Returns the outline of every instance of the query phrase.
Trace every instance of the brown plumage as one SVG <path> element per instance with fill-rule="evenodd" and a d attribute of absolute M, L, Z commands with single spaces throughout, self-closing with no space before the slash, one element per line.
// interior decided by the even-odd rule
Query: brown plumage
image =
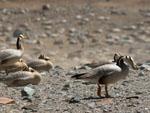
<path fill-rule="evenodd" d="M 7 74 L 11 72 L 22 71 L 28 70 L 28 67 L 26 63 L 21 59 L 20 60 L 9 66 L 4 67 L 4 71 L 5 70 Z"/>
<path fill-rule="evenodd" d="M 97 95 L 100 96 L 101 96 L 101 89 L 100 84 L 101 84 L 105 85 L 106 97 L 110 97 L 109 96 L 107 88 L 108 84 L 112 84 L 122 79 L 124 79 L 128 76 L 129 70 L 129 66 L 127 65 L 132 65 L 130 66 L 134 69 L 137 69 L 137 66 L 132 58 L 133 57 L 127 56 L 120 56 L 120 57 L 117 61 L 117 63 L 107 64 L 103 65 L 93 69 L 86 73 L 77 74 L 73 76 L 72 77 L 72 78 L 85 80 L 91 83 L 97 84 L 98 86 Z"/>
<path fill-rule="evenodd" d="M 41 72 L 42 71 L 49 71 L 52 67 L 53 69 L 53 65 L 49 58 L 50 57 L 43 56 L 45 55 L 41 55 L 40 54 L 39 59 L 36 59 L 28 62 L 27 64 L 30 68 L 31 67 L 36 70 Z"/>
<path fill-rule="evenodd" d="M 40 83 L 41 79 L 41 74 L 34 70 L 30 68 L 29 71 L 19 71 L 14 73 L 10 73 L 6 76 L 0 76 L 0 81 L 7 85 L 7 86 L 11 87 L 24 86 L 30 84 L 36 85 Z"/>

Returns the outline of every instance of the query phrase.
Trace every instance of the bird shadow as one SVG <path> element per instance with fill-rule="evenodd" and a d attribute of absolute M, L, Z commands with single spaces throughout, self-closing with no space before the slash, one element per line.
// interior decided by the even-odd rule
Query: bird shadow
<path fill-rule="evenodd" d="M 98 97 L 91 96 L 89 97 L 84 98 L 81 100 L 93 100 L 102 99 L 106 99 L 115 98 L 113 97 L 106 97 L 102 96 L 100 97 L 96 96 Z"/>

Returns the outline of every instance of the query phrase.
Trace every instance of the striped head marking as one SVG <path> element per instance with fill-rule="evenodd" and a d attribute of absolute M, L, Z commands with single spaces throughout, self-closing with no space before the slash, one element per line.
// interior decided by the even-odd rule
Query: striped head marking
<path fill-rule="evenodd" d="M 115 53 L 114 56 L 114 61 L 112 62 L 117 62 L 117 61 L 120 57 L 121 55 L 119 53 Z"/>
<path fill-rule="evenodd" d="M 137 70 L 138 68 L 134 60 L 131 56 L 125 56 L 125 60 L 133 69 Z"/>
<path fill-rule="evenodd" d="M 117 65 L 120 66 L 121 66 L 124 61 L 124 56 L 120 56 L 117 60 Z"/>
<path fill-rule="evenodd" d="M 23 39 L 28 39 L 30 37 L 23 35 L 25 34 L 20 34 L 18 37 L 18 38 Z"/>

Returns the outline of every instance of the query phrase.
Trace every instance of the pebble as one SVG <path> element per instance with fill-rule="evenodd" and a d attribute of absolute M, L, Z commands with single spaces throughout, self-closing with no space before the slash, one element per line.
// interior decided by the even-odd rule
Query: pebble
<path fill-rule="evenodd" d="M 95 13 L 89 13 L 90 16 L 94 17 L 95 15 Z"/>
<path fill-rule="evenodd" d="M 62 89 L 63 90 L 67 91 L 68 89 L 69 91 L 70 85 L 69 83 L 68 83 L 64 85 Z"/>
<path fill-rule="evenodd" d="M 88 107 L 93 108 L 95 108 L 96 105 L 95 102 L 89 102 L 91 103 L 87 103 Z"/>
<path fill-rule="evenodd" d="M 52 34 L 51 35 L 52 38 L 57 38 L 58 36 L 58 34 L 54 33 Z"/>
<path fill-rule="evenodd" d="M 133 37 L 131 36 L 123 35 L 125 36 L 121 36 L 120 40 L 121 39 L 120 41 L 123 43 L 133 43 Z"/>
<path fill-rule="evenodd" d="M 76 28 L 70 28 L 69 31 L 71 33 L 73 33 L 77 31 Z"/>
<path fill-rule="evenodd" d="M 77 15 L 76 18 L 77 19 L 79 20 L 83 18 L 82 17 L 81 15 Z"/>
<path fill-rule="evenodd" d="M 24 87 L 22 91 L 21 89 L 21 92 L 23 99 L 31 100 L 34 94 L 35 94 L 35 90 L 33 88 L 29 87 Z"/>
<path fill-rule="evenodd" d="M 68 20 L 64 19 L 60 21 L 63 23 L 67 23 L 67 21 Z"/>
<path fill-rule="evenodd" d="M 123 29 L 126 30 L 134 30 L 138 28 L 134 25 L 130 26 L 124 26 Z"/>
<path fill-rule="evenodd" d="M 117 32 L 121 32 L 121 29 L 117 28 L 115 28 L 111 30 L 113 31 L 111 32 L 119 33 Z"/>
<path fill-rule="evenodd" d="M 145 70 L 150 71 L 150 63 L 145 63 L 141 65 L 140 68 L 141 70 Z"/>
<path fill-rule="evenodd" d="M 99 16 L 98 19 L 99 20 L 110 20 L 110 17 Z"/>
<path fill-rule="evenodd" d="M 144 76 L 145 75 L 144 71 L 139 71 L 141 72 L 137 75 L 140 76 Z"/>
<path fill-rule="evenodd" d="M 46 30 L 48 30 L 52 29 L 52 26 L 48 25 L 50 26 L 44 26 L 45 31 Z"/>
<path fill-rule="evenodd" d="M 47 21 L 45 21 L 41 24 L 46 25 L 52 25 L 53 23 L 53 21 L 51 20 Z"/>
<path fill-rule="evenodd" d="M 69 101 L 69 103 L 79 103 L 81 98 L 80 96 L 74 96 L 76 97 L 72 97 Z"/>
<path fill-rule="evenodd" d="M 77 40 L 73 39 L 74 38 L 69 38 L 69 43 L 72 44 L 77 44 L 78 43 Z"/>

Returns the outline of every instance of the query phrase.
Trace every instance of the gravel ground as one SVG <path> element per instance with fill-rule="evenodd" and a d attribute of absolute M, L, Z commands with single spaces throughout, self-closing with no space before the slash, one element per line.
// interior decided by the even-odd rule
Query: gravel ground
<path fill-rule="evenodd" d="M 35 112 L 40 113 L 150 113 L 150 67 L 149 63 L 150 59 L 150 2 L 149 0 L 128 0 L 124 1 L 116 0 L 95 0 L 91 1 L 85 0 L 71 0 L 73 1 L 65 0 L 38 0 L 35 2 L 28 0 L 20 1 L 22 0 L 4 0 L 0 2 L 0 44 L 0 49 L 11 48 L 15 48 L 16 37 L 18 33 L 22 32 L 29 36 L 30 40 L 23 40 L 23 43 L 25 50 L 23 58 L 26 60 L 31 59 L 35 59 L 41 53 L 48 55 L 56 67 L 48 72 L 42 72 L 42 80 L 40 84 L 35 86 L 31 85 L 27 86 L 34 89 L 35 93 L 31 99 L 24 99 L 21 94 L 21 90 L 25 87 L 7 87 L 2 83 L 0 83 L 0 95 L 14 99 L 16 103 L 5 105 L 0 105 L 0 113 L 31 113 Z M 97 86 L 92 84 L 87 85 L 80 81 L 75 81 L 69 78 L 71 75 L 77 71 L 78 67 L 86 63 L 95 61 L 96 62 L 104 60 L 111 60 L 114 53 L 118 52 L 124 55 L 129 55 L 133 57 L 137 63 L 142 64 L 141 69 L 137 71 L 131 70 L 129 76 L 126 80 L 120 81 L 113 85 L 109 86 L 109 92 L 112 98 L 105 98 L 99 99 L 96 95 Z M 86 71 L 90 68 L 86 68 L 82 71 Z"/>

